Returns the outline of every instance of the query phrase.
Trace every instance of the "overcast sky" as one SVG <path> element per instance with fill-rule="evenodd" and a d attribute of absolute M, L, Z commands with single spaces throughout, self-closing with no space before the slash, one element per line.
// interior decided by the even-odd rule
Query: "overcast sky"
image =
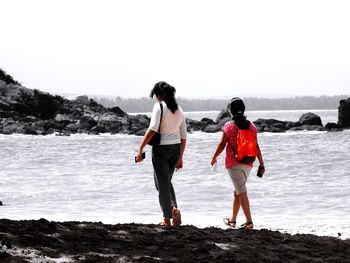
<path fill-rule="evenodd" d="M 6 71 L 26 87 L 54 93 L 93 94 L 127 97 L 146 97 L 155 83 L 161 80 L 167 81 L 177 89 L 177 96 L 192 98 L 228 97 L 237 96 L 282 97 L 300 95 L 331 95 L 350 94 L 350 1 L 295 0 L 255 1 L 186 0 L 182 1 L 152 0 L 0 0 L 0 67 Z"/>

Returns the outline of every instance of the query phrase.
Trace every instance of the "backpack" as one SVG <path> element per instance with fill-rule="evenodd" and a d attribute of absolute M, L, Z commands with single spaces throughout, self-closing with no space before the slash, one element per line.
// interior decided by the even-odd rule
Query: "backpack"
<path fill-rule="evenodd" d="M 235 125 L 237 128 L 236 140 L 237 144 L 237 152 L 235 152 L 233 147 L 230 142 L 230 140 L 228 140 L 230 145 L 231 145 L 232 149 L 235 154 L 238 161 L 238 162 L 246 164 L 252 163 L 255 161 L 257 154 L 257 146 L 256 135 L 254 131 L 250 129 L 239 129 L 237 125 Z"/>

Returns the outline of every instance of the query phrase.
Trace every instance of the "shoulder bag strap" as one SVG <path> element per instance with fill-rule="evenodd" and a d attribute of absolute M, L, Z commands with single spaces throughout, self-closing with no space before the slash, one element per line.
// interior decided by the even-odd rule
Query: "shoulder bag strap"
<path fill-rule="evenodd" d="M 158 131 L 159 132 L 160 132 L 161 122 L 162 122 L 163 110 L 163 106 L 161 102 L 160 103 L 160 107 L 161 111 L 160 120 Z"/>

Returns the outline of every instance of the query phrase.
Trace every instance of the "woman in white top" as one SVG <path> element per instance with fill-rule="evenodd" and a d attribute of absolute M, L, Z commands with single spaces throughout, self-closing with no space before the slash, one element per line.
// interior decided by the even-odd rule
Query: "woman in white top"
<path fill-rule="evenodd" d="M 175 192 L 171 181 L 175 168 L 179 169 L 183 167 L 183 155 L 186 144 L 187 132 L 186 121 L 182 109 L 178 105 L 175 98 L 176 89 L 164 81 L 156 83 L 150 94 L 150 97 L 156 96 L 158 102 L 154 104 L 150 125 L 143 138 L 138 150 L 136 161 L 141 163 L 143 149 L 159 129 L 161 135 L 160 144 L 152 147 L 152 162 L 154 170 L 154 177 L 156 188 L 159 194 L 159 200 L 163 215 L 164 221 L 161 223 L 166 226 L 177 226 L 181 224 L 181 215 L 177 205 Z M 162 119 L 161 117 L 161 104 L 163 109 Z"/>

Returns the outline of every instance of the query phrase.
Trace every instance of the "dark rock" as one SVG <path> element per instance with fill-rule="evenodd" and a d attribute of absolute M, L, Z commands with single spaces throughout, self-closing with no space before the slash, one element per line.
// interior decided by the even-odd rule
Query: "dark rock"
<path fill-rule="evenodd" d="M 111 107 L 113 108 L 109 108 L 109 112 L 110 111 L 118 115 L 126 116 L 127 114 L 118 107 Z"/>
<path fill-rule="evenodd" d="M 2 241 L 1 239 L 1 244 L 2 248 L 4 246 L 6 246 L 7 249 L 11 249 L 12 247 L 11 242 L 7 239 L 3 239 Z"/>
<path fill-rule="evenodd" d="M 223 128 L 216 124 L 211 124 L 207 126 L 203 129 L 204 132 L 211 133 L 217 132 L 221 130 Z"/>
<path fill-rule="evenodd" d="M 46 130 L 45 133 L 41 134 L 44 135 L 46 135 L 55 133 L 59 133 L 63 131 L 61 130 L 56 129 L 50 128 Z"/>
<path fill-rule="evenodd" d="M 38 103 L 35 106 L 37 107 L 33 109 L 33 113 L 37 113 L 38 116 L 45 120 L 47 119 L 51 119 L 60 111 L 61 107 L 61 101 L 57 99 L 59 98 L 57 96 L 55 99 L 55 97 L 47 93 L 43 93 L 37 90 L 34 90 L 34 101 Z"/>
<path fill-rule="evenodd" d="M 299 127 L 303 130 L 312 131 L 325 131 L 325 128 L 323 126 L 317 125 L 309 125 L 305 124 Z"/>
<path fill-rule="evenodd" d="M 200 121 L 194 120 L 187 118 L 186 119 L 187 131 L 190 132 L 196 131 L 200 131 L 205 128 L 205 123 L 204 123 Z"/>
<path fill-rule="evenodd" d="M 140 130 L 135 133 L 135 135 L 142 136 L 144 135 L 147 130 L 147 128 L 143 128 L 145 129 Z"/>
<path fill-rule="evenodd" d="M 3 206 L 3 204 L 1 200 L 0 202 L 0 206 Z"/>
<path fill-rule="evenodd" d="M 70 121 L 64 121 L 58 122 L 54 120 L 50 120 L 45 126 L 45 127 L 47 130 L 51 129 L 60 130 L 64 129 L 67 125 L 71 123 Z"/>
<path fill-rule="evenodd" d="M 118 133 L 123 131 L 132 134 L 132 131 L 128 129 L 131 128 L 133 118 L 129 118 L 130 122 L 128 122 L 128 118 L 125 116 L 126 117 L 119 116 L 111 112 L 106 112 L 108 113 L 101 114 L 98 119 L 98 126 L 105 128 L 107 132 Z"/>
<path fill-rule="evenodd" d="M 32 123 L 35 125 L 33 126 L 39 127 L 46 128 L 50 122 L 46 120 L 39 120 L 39 121 Z"/>
<path fill-rule="evenodd" d="M 230 118 L 231 120 L 231 116 L 229 112 L 225 109 L 223 109 L 218 115 L 215 121 L 217 124 L 220 120 Z"/>
<path fill-rule="evenodd" d="M 0 110 L 7 111 L 11 110 L 11 108 L 10 104 L 9 104 L 4 101 L 0 101 Z"/>
<path fill-rule="evenodd" d="M 300 117 L 299 122 L 302 125 L 312 125 L 323 126 L 322 123 L 321 118 L 317 115 L 313 113 L 309 112 L 304 114 Z"/>
<path fill-rule="evenodd" d="M 147 127 L 148 129 L 150 122 L 150 118 L 146 117 L 148 116 L 142 115 L 137 115 L 139 116 L 135 116 L 137 117 L 136 121 L 139 125 L 143 127 Z M 135 122 L 135 118 L 133 122 L 134 124 Z M 128 118 L 129 120 L 129 117 Z"/>
<path fill-rule="evenodd" d="M 72 120 L 68 115 L 62 114 L 57 114 L 54 119 L 56 122 L 72 122 Z"/>
<path fill-rule="evenodd" d="M 291 131 L 301 131 L 304 129 L 300 126 L 294 126 L 296 127 L 292 127 L 288 130 Z"/>
<path fill-rule="evenodd" d="M 94 112 L 99 113 L 101 114 L 106 112 L 110 110 L 107 109 L 103 106 L 99 104 L 95 101 L 92 99 L 90 99 L 89 104 L 89 108 Z"/>
<path fill-rule="evenodd" d="M 294 127 L 291 122 L 279 121 L 280 120 L 270 119 L 263 119 L 261 118 L 253 122 L 259 132 L 284 132 L 288 129 L 286 128 L 287 124 L 289 129 L 291 126 Z"/>
<path fill-rule="evenodd" d="M 6 73 L 4 70 L 0 69 L 0 81 L 5 83 L 6 84 L 19 84 L 19 82 L 13 79 L 13 77 Z"/>
<path fill-rule="evenodd" d="M 202 117 L 201 122 L 207 125 L 212 124 L 214 124 L 214 121 L 212 119 L 208 118 L 203 118 Z"/>
<path fill-rule="evenodd" d="M 38 133 L 35 129 L 30 127 L 26 127 L 24 130 L 24 134 L 33 135 L 38 135 Z"/>
<path fill-rule="evenodd" d="M 84 95 L 79 95 L 81 96 L 77 96 L 75 99 L 75 101 L 83 105 L 87 105 L 89 104 L 89 100 L 88 96 Z"/>
<path fill-rule="evenodd" d="M 325 130 L 322 124 L 320 117 L 312 113 L 306 113 L 301 116 L 299 122 L 283 121 L 272 119 L 259 119 L 255 121 L 254 122 L 254 123 L 257 128 L 259 132 L 284 132 L 288 130 L 292 131 L 305 130 L 313 130 L 320 131 Z"/>
<path fill-rule="evenodd" d="M 326 130 L 331 132 L 342 131 L 343 129 L 342 127 L 335 123 L 327 123 L 325 126 L 325 128 Z"/>
<path fill-rule="evenodd" d="M 295 122 L 287 121 L 285 123 L 285 129 L 288 130 L 296 127 L 300 127 L 301 126 L 299 122 Z"/>
<path fill-rule="evenodd" d="M 83 115 L 79 122 L 80 124 L 80 128 L 83 129 L 89 129 L 97 125 L 97 123 L 92 117 L 88 115 L 84 115 L 84 117 Z"/>
<path fill-rule="evenodd" d="M 90 98 L 89 101 L 89 105 L 90 107 L 101 106 L 101 105 L 97 103 L 94 99 Z"/>
<path fill-rule="evenodd" d="M 17 123 L 6 125 L 6 126 L 4 125 L 2 130 L 3 134 L 11 134 L 16 133 L 25 134 L 25 125 L 21 123 L 15 122 Z"/>
<path fill-rule="evenodd" d="M 227 117 L 223 119 L 220 119 L 217 123 L 217 124 L 221 129 L 225 124 L 226 122 L 231 121 L 232 121 L 232 118 L 231 117 Z"/>
<path fill-rule="evenodd" d="M 93 127 L 90 129 L 91 134 L 92 133 L 93 134 L 106 133 L 107 131 L 105 127 L 99 126 L 97 125 Z"/>
<path fill-rule="evenodd" d="M 53 117 L 61 108 L 61 100 L 59 97 L 50 95 L 50 94 L 41 92 L 37 90 L 33 90 L 27 89 L 19 85 L 9 84 L 1 87 L 1 93 L 0 99 L 3 111 L 4 104 L 6 111 L 11 111 L 19 116 L 31 116 L 38 117 L 42 119 L 48 119 Z"/>
<path fill-rule="evenodd" d="M 232 118 L 229 112 L 225 109 L 223 109 L 219 114 L 216 119 L 215 122 L 218 126 L 218 128 L 222 129 L 222 128 L 225 124 L 227 122 L 232 120 Z"/>
<path fill-rule="evenodd" d="M 83 111 L 84 110 L 80 108 L 76 108 L 73 112 L 74 113 L 70 114 L 72 119 L 74 120 L 78 120 L 84 115 Z"/>
<path fill-rule="evenodd" d="M 350 98 L 349 98 L 345 100 L 341 100 L 338 109 L 338 122 L 337 124 L 341 127 L 350 128 Z"/>
<path fill-rule="evenodd" d="M 77 123 L 73 123 L 69 124 L 65 127 L 67 131 L 75 133 L 78 132 L 78 131 L 80 127 L 81 126 Z"/>

